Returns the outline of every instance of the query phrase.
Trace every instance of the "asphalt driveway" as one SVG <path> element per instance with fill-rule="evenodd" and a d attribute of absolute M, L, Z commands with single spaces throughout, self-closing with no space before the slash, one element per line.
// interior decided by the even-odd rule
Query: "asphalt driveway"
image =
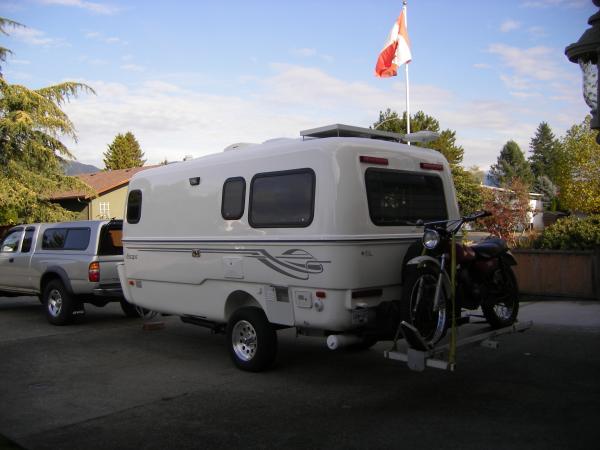
<path fill-rule="evenodd" d="M 597 448 L 600 436 L 600 304 L 595 302 L 543 302 L 522 304 L 521 320 L 534 320 L 535 326 L 523 334 L 503 336 L 498 350 L 475 347 L 460 349 L 457 372 L 451 373 L 429 369 L 422 373 L 411 372 L 404 366 L 380 356 L 390 343 L 380 343 L 367 352 L 328 351 L 323 339 L 297 337 L 290 329 L 279 333 L 279 359 L 273 370 L 258 375 L 235 370 L 226 353 L 224 337 L 166 316 L 164 330 L 142 331 L 141 321 L 125 318 L 116 304 L 101 308 L 88 307 L 84 323 L 60 328 L 46 323 L 38 301 L 33 298 L 0 298 L 0 433 L 21 447 L 33 449 L 180 448 L 336 448 L 584 449 Z"/>

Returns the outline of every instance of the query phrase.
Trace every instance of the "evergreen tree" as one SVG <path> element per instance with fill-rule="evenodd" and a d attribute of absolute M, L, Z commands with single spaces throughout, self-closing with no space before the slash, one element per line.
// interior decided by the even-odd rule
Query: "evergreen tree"
<path fill-rule="evenodd" d="M 498 186 L 504 186 L 511 183 L 516 179 L 520 180 L 526 185 L 530 185 L 533 180 L 531 170 L 528 163 L 525 158 L 524 154 L 517 143 L 511 140 L 504 145 L 496 164 L 491 166 L 490 174 L 494 179 Z"/>
<path fill-rule="evenodd" d="M 0 75 L 0 224 L 9 224 L 40 221 L 50 221 L 65 220 L 73 217 L 72 213 L 47 200 L 53 193 L 72 189 L 92 191 L 89 187 L 76 178 L 64 176 L 60 157 L 72 159 L 72 155 L 60 139 L 64 135 L 76 140 L 75 128 L 67 115 L 61 109 L 61 104 L 83 91 L 93 92 L 92 88 L 80 83 L 66 82 L 32 91 L 25 86 L 9 84 Z M 16 23 L 5 19 L 0 19 L 0 32 L 6 34 L 5 27 Z M 6 56 L 6 48 L 2 55 Z"/>
<path fill-rule="evenodd" d="M 556 198 L 558 193 L 558 189 L 552 182 L 549 177 L 545 175 L 541 175 L 536 177 L 532 186 L 532 191 L 537 193 L 542 194 L 542 203 L 545 210 L 556 210 Z"/>
<path fill-rule="evenodd" d="M 104 158 L 105 170 L 114 170 L 131 168 L 144 166 L 145 160 L 142 159 L 144 155 L 138 142 L 132 132 L 128 132 L 124 134 L 118 134 L 113 141 L 108 147 L 108 149 L 104 154 Z"/>
<path fill-rule="evenodd" d="M 535 136 L 531 139 L 530 146 L 531 155 L 529 161 L 532 173 L 534 177 L 546 176 L 552 181 L 556 179 L 557 173 L 557 161 L 559 150 L 560 142 L 556 139 L 549 126 L 546 122 L 541 122 L 537 129 Z"/>

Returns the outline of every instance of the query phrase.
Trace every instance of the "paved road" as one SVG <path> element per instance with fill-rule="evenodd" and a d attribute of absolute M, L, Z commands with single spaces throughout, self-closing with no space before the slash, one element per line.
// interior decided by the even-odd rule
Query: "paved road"
<path fill-rule="evenodd" d="M 452 374 L 431 369 L 420 374 L 380 356 L 389 344 L 379 344 L 367 352 L 329 351 L 319 338 L 297 338 L 289 331 L 280 332 L 279 362 L 272 371 L 260 374 L 243 373 L 232 367 L 226 352 L 224 338 L 168 316 L 164 330 L 143 332 L 140 321 L 123 318 L 117 305 L 100 308 L 89 307 L 85 323 L 59 328 L 46 323 L 37 299 L 0 299 L 0 434 L 29 449 L 185 448 L 286 448 L 529 449 L 596 449 L 600 436 L 600 304 L 551 302 L 523 304 L 521 318 L 536 320 L 535 327 L 523 334 L 502 337 L 499 350 L 470 347 L 460 351 L 458 371 Z"/>

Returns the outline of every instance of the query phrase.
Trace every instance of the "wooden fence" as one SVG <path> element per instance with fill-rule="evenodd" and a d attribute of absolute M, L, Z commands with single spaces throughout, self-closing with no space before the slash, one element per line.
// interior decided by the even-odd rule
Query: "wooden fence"
<path fill-rule="evenodd" d="M 523 296 L 538 296 L 548 298 L 563 298 L 600 300 L 600 248 L 593 251 L 534 250 L 530 249 L 517 249 L 512 251 L 519 264 L 514 268 L 519 285 L 520 291 Z"/>

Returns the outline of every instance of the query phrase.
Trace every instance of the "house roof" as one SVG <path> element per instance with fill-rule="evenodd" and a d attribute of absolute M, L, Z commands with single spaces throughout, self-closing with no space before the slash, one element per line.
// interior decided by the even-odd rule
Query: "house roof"
<path fill-rule="evenodd" d="M 119 188 L 128 184 L 133 175 L 141 171 L 152 168 L 157 167 L 155 164 L 154 166 L 146 166 L 134 168 L 105 171 L 76 175 L 76 177 L 90 186 L 96 191 L 96 195 L 101 195 L 109 191 Z M 55 193 L 50 196 L 50 200 L 61 200 L 75 198 L 89 199 L 96 196 L 82 190 L 71 190 Z"/>

